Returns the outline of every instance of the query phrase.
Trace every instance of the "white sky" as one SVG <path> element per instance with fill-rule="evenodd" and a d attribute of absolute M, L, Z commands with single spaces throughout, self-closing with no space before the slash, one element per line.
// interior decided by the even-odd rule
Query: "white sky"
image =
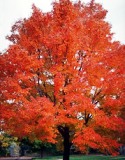
<path fill-rule="evenodd" d="M 0 51 L 4 51 L 8 46 L 9 42 L 5 39 L 6 35 L 7 35 L 10 33 L 11 27 L 15 22 L 21 18 L 26 18 L 30 16 L 32 12 L 32 10 L 31 8 L 33 3 L 38 7 L 42 9 L 42 11 L 46 12 L 51 10 L 52 9 L 51 2 L 52 4 L 52 0 L 0 0 Z M 120 42 L 125 44 L 125 0 L 95 0 L 95 2 L 100 2 L 103 6 L 104 8 L 108 10 L 107 19 L 107 20 L 112 26 L 112 32 L 114 32 L 115 33 L 114 38 L 115 40 L 119 40 Z M 83 2 L 89 2 L 89 0 L 80 0 Z"/>

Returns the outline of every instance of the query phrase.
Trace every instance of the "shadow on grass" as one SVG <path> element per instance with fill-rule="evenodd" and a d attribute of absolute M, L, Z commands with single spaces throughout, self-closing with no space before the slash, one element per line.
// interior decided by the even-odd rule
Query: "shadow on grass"
<path fill-rule="evenodd" d="M 119 156 L 113 157 L 115 156 L 109 156 L 97 155 L 91 156 L 93 155 L 88 156 L 84 156 L 81 155 L 77 156 L 70 156 L 70 160 L 125 160 L 125 156 Z M 35 158 L 32 160 L 51 160 L 49 159 L 54 160 L 63 160 L 62 157 L 63 156 L 58 156 L 54 157 L 46 157 L 41 159 L 39 158 Z"/>

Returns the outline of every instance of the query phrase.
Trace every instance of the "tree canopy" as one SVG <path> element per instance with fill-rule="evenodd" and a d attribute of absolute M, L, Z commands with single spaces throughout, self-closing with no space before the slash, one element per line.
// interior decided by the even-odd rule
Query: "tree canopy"
<path fill-rule="evenodd" d="M 62 136 L 64 148 L 64 160 L 68 160 L 70 147 L 73 144 L 81 150 L 85 152 L 89 147 L 113 154 L 117 153 L 117 149 L 120 145 L 118 142 L 121 132 L 124 132 L 125 124 L 122 113 L 124 106 L 124 98 L 125 94 L 124 90 L 125 83 L 124 79 L 125 73 L 125 45 L 122 45 L 118 42 L 112 40 L 111 25 L 104 20 L 107 12 L 100 4 L 96 3 L 92 0 L 87 4 L 82 3 L 79 1 L 74 3 L 69 0 L 59 0 L 59 2 L 53 2 L 53 8 L 51 12 L 45 13 L 33 5 L 33 12 L 31 17 L 16 22 L 12 27 L 12 34 L 7 38 L 13 43 L 8 48 L 6 52 L 0 56 L 1 66 L 1 104 L 0 111 L 1 129 L 7 131 L 12 134 L 19 137 L 27 136 L 31 139 L 39 139 L 46 142 L 57 143 L 59 134 Z"/>

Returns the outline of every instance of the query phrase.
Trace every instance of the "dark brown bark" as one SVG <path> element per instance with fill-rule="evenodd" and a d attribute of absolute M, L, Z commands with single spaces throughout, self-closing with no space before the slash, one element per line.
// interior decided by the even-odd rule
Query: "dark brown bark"
<path fill-rule="evenodd" d="M 41 146 L 40 151 L 40 157 L 43 158 L 44 156 L 44 146 Z"/>
<path fill-rule="evenodd" d="M 63 160 L 69 160 L 70 152 L 71 143 L 70 142 L 70 138 L 69 131 L 70 133 L 69 128 L 70 127 L 66 127 L 58 126 L 58 129 L 63 138 L 63 143 L 64 149 L 63 156 Z"/>

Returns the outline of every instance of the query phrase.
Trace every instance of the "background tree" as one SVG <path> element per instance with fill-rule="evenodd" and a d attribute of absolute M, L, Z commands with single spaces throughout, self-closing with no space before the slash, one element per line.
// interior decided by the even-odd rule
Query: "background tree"
<path fill-rule="evenodd" d="M 10 155 L 10 153 L 9 148 L 10 146 L 14 141 L 17 145 L 19 142 L 17 137 L 12 137 L 8 135 L 5 133 L 1 133 L 0 136 L 0 156 L 6 156 Z"/>
<path fill-rule="evenodd" d="M 69 160 L 70 148 L 73 142 L 80 150 L 86 152 L 88 147 L 95 148 L 103 152 L 108 152 L 115 155 L 119 146 L 118 140 L 113 134 L 122 132 L 125 125 L 124 120 L 119 115 L 121 109 L 123 109 L 124 99 L 124 89 L 125 83 L 124 79 L 125 69 L 124 71 L 125 65 L 124 61 L 125 57 L 125 46 L 112 40 L 112 34 L 110 31 L 110 25 L 105 20 L 105 18 L 107 11 L 103 9 L 101 5 L 97 4 L 93 0 L 89 3 L 85 5 L 80 2 L 73 3 L 69 0 L 61 0 L 58 2 L 54 2 L 52 12 L 44 13 L 34 6 L 33 7 L 33 12 L 30 18 L 18 21 L 12 28 L 12 34 L 7 38 L 12 42 L 5 54 L 1 55 L 1 96 L 2 94 L 0 117 L 3 122 L 2 126 L 2 130 L 6 130 L 12 134 L 20 137 L 27 136 L 31 139 L 39 139 L 45 142 L 49 142 L 56 143 L 58 135 L 59 133 L 62 137 L 64 149 L 63 160 Z"/>

